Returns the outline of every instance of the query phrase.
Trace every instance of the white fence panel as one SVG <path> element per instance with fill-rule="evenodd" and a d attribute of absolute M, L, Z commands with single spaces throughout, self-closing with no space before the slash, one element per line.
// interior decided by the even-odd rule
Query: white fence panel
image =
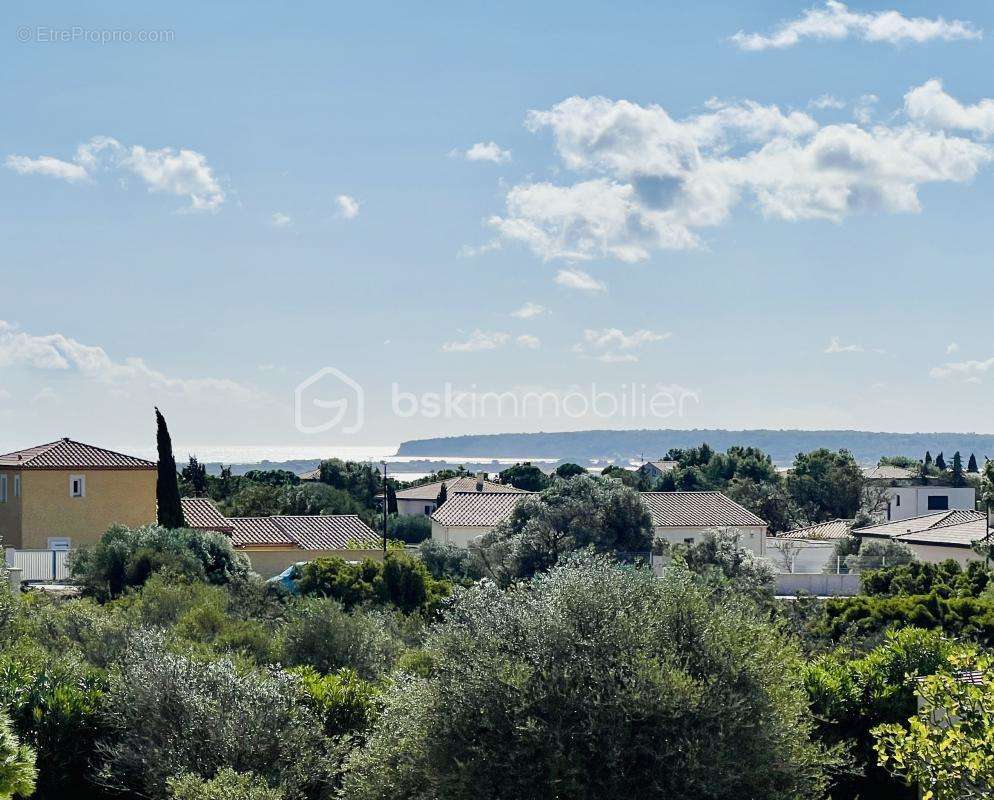
<path fill-rule="evenodd" d="M 65 581 L 69 579 L 68 561 L 69 551 L 39 550 L 17 550 L 9 547 L 6 551 L 6 563 L 8 567 L 16 568 L 21 570 L 21 580 L 28 581 Z"/>

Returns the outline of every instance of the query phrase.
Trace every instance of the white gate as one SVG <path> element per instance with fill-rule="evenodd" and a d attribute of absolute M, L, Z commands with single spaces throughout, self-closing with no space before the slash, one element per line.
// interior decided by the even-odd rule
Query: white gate
<path fill-rule="evenodd" d="M 22 570 L 21 579 L 27 581 L 60 582 L 69 580 L 68 558 L 69 552 L 65 550 L 17 550 L 9 547 L 6 551 L 6 563 L 8 567 L 14 567 Z"/>

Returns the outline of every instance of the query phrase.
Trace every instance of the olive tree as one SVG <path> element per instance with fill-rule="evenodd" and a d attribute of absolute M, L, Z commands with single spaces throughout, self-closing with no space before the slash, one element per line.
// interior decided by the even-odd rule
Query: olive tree
<path fill-rule="evenodd" d="M 620 567 L 607 557 L 580 553 L 530 581 L 502 590 L 489 580 L 458 592 L 440 622 L 429 632 L 425 648 L 431 667 L 427 677 L 402 674 L 385 694 L 385 708 L 365 745 L 353 753 L 347 765 L 343 796 L 352 800 L 411 798 L 447 800 L 638 797 L 648 798 L 785 800 L 821 796 L 834 756 L 811 741 L 812 720 L 800 680 L 800 658 L 796 646 L 762 616 L 748 599 L 731 593 L 718 598 L 682 564 L 674 563 L 660 580 L 644 569 Z"/>

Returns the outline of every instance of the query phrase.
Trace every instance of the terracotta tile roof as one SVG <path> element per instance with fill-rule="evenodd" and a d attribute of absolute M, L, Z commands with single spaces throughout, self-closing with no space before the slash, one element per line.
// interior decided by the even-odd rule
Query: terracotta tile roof
<path fill-rule="evenodd" d="M 444 504 L 431 515 L 432 520 L 448 527 L 489 527 L 494 526 L 507 519 L 517 504 L 525 497 L 530 497 L 536 495 L 516 490 L 515 492 L 463 492 L 450 495 Z"/>
<path fill-rule="evenodd" d="M 316 469 L 297 474 L 301 481 L 320 481 L 320 468 L 314 468 Z"/>
<path fill-rule="evenodd" d="M 427 500 L 434 501 L 439 494 L 443 481 L 430 483 L 396 492 L 397 500 Z M 469 476 L 453 478 L 444 481 L 449 496 L 459 492 L 476 493 L 477 478 Z M 523 494 L 528 493 L 512 486 L 484 480 L 482 493 L 496 492 L 505 494 L 514 493 Z"/>
<path fill-rule="evenodd" d="M 915 478 L 918 472 L 912 469 L 890 465 L 883 465 L 881 466 L 873 466 L 861 468 L 864 476 L 867 480 L 906 480 Z"/>
<path fill-rule="evenodd" d="M 188 527 L 207 530 L 213 530 L 229 534 L 234 530 L 231 521 L 222 515 L 212 500 L 208 498 L 182 498 L 181 502 L 184 518 Z"/>
<path fill-rule="evenodd" d="M 302 550 L 329 550 L 344 549 L 354 544 L 362 544 L 374 550 L 382 545 L 382 538 L 355 515 L 276 516 L 260 517 L 224 517 L 210 498 L 183 498 L 182 503 L 187 525 L 196 529 L 217 531 L 229 534 L 235 547 L 280 546 L 298 548 Z"/>
<path fill-rule="evenodd" d="M 777 538 L 804 540 L 837 540 L 851 537 L 853 520 L 836 519 L 830 521 L 800 528 L 794 529 L 778 535 Z"/>
<path fill-rule="evenodd" d="M 891 538 L 911 544 L 931 544 L 935 545 L 969 547 L 975 542 L 985 538 L 988 534 L 986 514 L 981 512 L 965 510 L 951 510 L 938 512 L 902 520 L 888 522 L 853 530 L 856 535 L 880 538 Z"/>
<path fill-rule="evenodd" d="M 111 470 L 156 470 L 156 463 L 64 438 L 53 442 L 17 451 L 0 456 L 0 466 L 24 469 L 37 469 L 60 470 L 68 469 Z"/>
<path fill-rule="evenodd" d="M 653 527 L 720 527 L 765 526 L 766 522 L 720 492 L 679 492 L 642 492 L 641 497 L 652 517 Z"/>
<path fill-rule="evenodd" d="M 676 468 L 679 464 L 679 462 L 674 460 L 649 460 L 642 466 L 651 465 L 661 472 L 665 473 Z"/>

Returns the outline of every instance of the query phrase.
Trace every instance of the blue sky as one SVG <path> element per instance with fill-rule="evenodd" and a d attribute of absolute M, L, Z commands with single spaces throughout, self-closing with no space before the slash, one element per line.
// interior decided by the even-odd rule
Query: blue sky
<path fill-rule="evenodd" d="M 163 6 L 7 3 L 0 14 L 3 124 L 0 133 L 0 451 L 66 435 L 119 447 L 147 444 L 152 402 L 161 405 L 181 446 L 390 444 L 425 435 L 596 427 L 782 427 L 992 431 L 992 243 L 994 115 L 994 6 L 979 2 L 930 3 L 878 1 L 840 7 L 799 2 L 709 3 L 388 4 L 222 3 Z M 616 393 L 632 385 L 692 398 L 681 416 L 539 413 L 397 416 L 390 394 L 463 391 Z M 323 367 L 333 367 L 363 387 L 363 426 L 347 434 L 348 421 L 313 434 L 293 414 L 294 387 Z M 333 381 L 315 390 L 328 402 L 347 396 Z M 98 41 L 112 31 L 125 31 L 132 41 Z"/>

